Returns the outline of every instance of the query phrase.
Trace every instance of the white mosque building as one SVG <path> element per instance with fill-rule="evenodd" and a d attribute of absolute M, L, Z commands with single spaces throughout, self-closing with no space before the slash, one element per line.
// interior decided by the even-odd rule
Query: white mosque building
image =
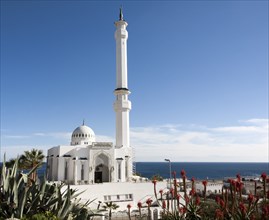
<path fill-rule="evenodd" d="M 68 183 L 72 189 L 78 190 L 81 194 L 76 197 L 82 202 L 92 200 L 89 206 L 94 209 L 100 206 L 100 203 L 107 202 L 113 202 L 120 206 L 118 210 L 126 210 L 127 205 L 131 205 L 134 210 L 138 202 L 145 203 L 148 198 L 155 200 L 153 184 L 145 178 L 133 176 L 133 152 L 130 145 L 129 128 L 129 113 L 131 109 L 131 103 L 128 99 L 129 92 L 127 82 L 127 45 L 128 33 L 126 29 L 128 23 L 123 19 L 122 10 L 120 10 L 119 20 L 115 22 L 116 32 L 115 30 L 116 50 L 116 88 L 114 92 L 116 99 L 114 103 L 114 108 L 116 115 L 116 138 L 115 143 L 109 142 L 96 142 L 94 131 L 83 123 L 73 131 L 71 138 L 71 142 L 69 146 L 59 145 L 48 150 L 47 161 L 47 179 L 50 181 L 58 181 Z M 165 181 L 157 183 L 157 191 L 167 189 L 169 183 Z"/>
<path fill-rule="evenodd" d="M 130 92 L 128 89 L 127 78 L 127 45 L 128 33 L 126 29 L 128 24 L 123 18 L 122 10 L 120 10 L 119 20 L 115 22 L 116 32 L 115 30 L 116 50 L 116 88 L 114 92 L 116 99 L 114 103 L 114 108 L 116 115 L 116 139 L 115 144 L 111 142 L 96 142 L 94 131 L 83 123 L 73 131 L 71 139 L 71 144 L 67 146 L 61 145 L 50 148 L 47 155 L 47 179 L 50 181 L 62 181 L 73 185 L 82 184 L 89 184 L 109 182 L 126 182 L 131 181 L 133 173 L 133 158 L 132 149 L 130 145 L 129 128 L 129 113 L 131 109 L 131 102 L 127 99 Z"/>

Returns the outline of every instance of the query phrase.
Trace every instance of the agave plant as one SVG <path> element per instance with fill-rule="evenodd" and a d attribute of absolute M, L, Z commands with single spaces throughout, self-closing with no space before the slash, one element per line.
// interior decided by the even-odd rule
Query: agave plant
<path fill-rule="evenodd" d="M 16 160 L 12 168 L 7 168 L 5 164 L 5 159 L 4 159 L 1 176 L 0 185 L 0 217 L 7 218 L 33 218 L 33 216 L 42 214 L 50 219 L 88 219 L 90 217 L 96 215 L 96 213 L 88 212 L 87 206 L 90 204 L 90 200 L 83 204 L 80 203 L 80 199 L 73 202 L 76 197 L 83 192 L 79 193 L 75 190 L 70 188 L 68 184 L 66 188 L 64 184 L 56 185 L 58 184 L 49 184 L 44 177 L 42 183 L 38 184 L 30 177 L 36 170 L 39 165 L 38 163 L 28 174 L 17 173 L 18 160 Z"/>

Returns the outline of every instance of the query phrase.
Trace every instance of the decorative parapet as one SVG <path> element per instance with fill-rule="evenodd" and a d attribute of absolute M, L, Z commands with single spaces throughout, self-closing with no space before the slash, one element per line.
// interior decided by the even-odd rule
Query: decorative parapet
<path fill-rule="evenodd" d="M 108 149 L 113 147 L 113 143 L 111 142 L 93 142 L 91 148 L 92 149 Z"/>

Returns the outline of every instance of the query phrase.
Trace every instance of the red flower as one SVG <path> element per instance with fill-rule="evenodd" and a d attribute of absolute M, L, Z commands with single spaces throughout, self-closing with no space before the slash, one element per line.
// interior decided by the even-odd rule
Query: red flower
<path fill-rule="evenodd" d="M 188 204 L 190 200 L 188 196 L 186 194 L 185 199 L 186 204 Z"/>
<path fill-rule="evenodd" d="M 235 182 L 237 191 L 241 191 L 243 189 L 244 183 L 240 182 Z"/>
<path fill-rule="evenodd" d="M 236 176 L 239 182 L 241 181 L 241 177 L 240 174 L 237 174 Z"/>
<path fill-rule="evenodd" d="M 222 208 L 226 207 L 225 206 L 224 200 L 220 199 L 220 203 L 219 203 Z"/>
<path fill-rule="evenodd" d="M 172 188 L 171 187 L 170 192 L 172 196 L 173 198 L 174 196 L 174 189 Z"/>
<path fill-rule="evenodd" d="M 157 182 L 157 181 L 155 178 L 153 181 L 152 179 L 152 182 L 155 186 Z"/>
<path fill-rule="evenodd" d="M 192 184 L 193 183 L 195 182 L 195 178 L 193 176 L 191 179 Z"/>
<path fill-rule="evenodd" d="M 159 192 L 162 196 L 163 194 L 163 190 L 161 190 L 163 189 L 159 190 Z"/>
<path fill-rule="evenodd" d="M 254 200 L 255 199 L 253 195 L 251 194 L 249 194 L 247 200 L 248 198 L 249 203 L 252 203 Z"/>
<path fill-rule="evenodd" d="M 265 172 L 261 174 L 261 179 L 262 177 L 263 181 L 265 181 L 267 177 L 267 174 Z"/>
<path fill-rule="evenodd" d="M 201 197 L 197 196 L 195 201 L 196 205 L 200 205 L 200 198 Z"/>
<path fill-rule="evenodd" d="M 224 208 L 225 204 L 223 200 L 219 197 L 217 195 L 216 200 L 216 202 L 219 206 L 220 204 L 220 207 Z"/>
<path fill-rule="evenodd" d="M 239 210 L 240 208 L 241 213 L 245 214 L 247 210 L 246 205 L 245 207 L 244 203 L 241 202 L 239 205 Z"/>
<path fill-rule="evenodd" d="M 186 177 L 186 173 L 185 170 L 181 170 L 181 175 L 184 179 Z"/>
<path fill-rule="evenodd" d="M 131 204 L 128 204 L 127 207 L 130 211 L 131 208 Z"/>
<path fill-rule="evenodd" d="M 162 202 L 162 208 L 165 209 L 166 209 L 166 203 L 164 199 Z"/>
<path fill-rule="evenodd" d="M 180 213 L 182 214 L 186 213 L 187 210 L 186 207 L 180 207 L 179 210 Z"/>
<path fill-rule="evenodd" d="M 207 186 L 207 182 L 208 183 L 205 179 L 203 182 L 202 180 L 202 184 L 205 186 Z"/>
<path fill-rule="evenodd" d="M 236 181 L 232 179 L 230 179 L 228 180 L 231 185 L 232 186 L 236 187 Z"/>
<path fill-rule="evenodd" d="M 142 207 L 142 203 L 140 202 L 137 203 L 138 208 L 141 208 Z"/>
<path fill-rule="evenodd" d="M 152 202 L 152 201 L 149 197 L 146 202 L 147 205 L 150 206 Z"/>
<path fill-rule="evenodd" d="M 269 205 L 265 205 L 262 207 L 262 211 L 264 216 L 265 217 L 269 216 Z"/>
<path fill-rule="evenodd" d="M 223 219 L 224 215 L 222 211 L 220 209 L 216 209 L 215 213 L 216 219 Z"/>
<path fill-rule="evenodd" d="M 193 189 L 191 189 L 189 194 L 190 196 L 194 196 L 195 194 L 195 190 Z"/>

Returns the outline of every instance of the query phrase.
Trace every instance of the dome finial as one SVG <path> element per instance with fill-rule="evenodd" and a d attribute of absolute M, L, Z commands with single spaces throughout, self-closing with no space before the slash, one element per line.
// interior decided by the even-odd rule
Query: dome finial
<path fill-rule="evenodd" d="M 121 20 L 122 22 L 123 18 L 122 5 L 121 5 L 120 9 L 119 20 Z"/>
<path fill-rule="evenodd" d="M 83 119 L 83 124 L 82 124 L 84 127 L 85 123 L 85 119 Z"/>

